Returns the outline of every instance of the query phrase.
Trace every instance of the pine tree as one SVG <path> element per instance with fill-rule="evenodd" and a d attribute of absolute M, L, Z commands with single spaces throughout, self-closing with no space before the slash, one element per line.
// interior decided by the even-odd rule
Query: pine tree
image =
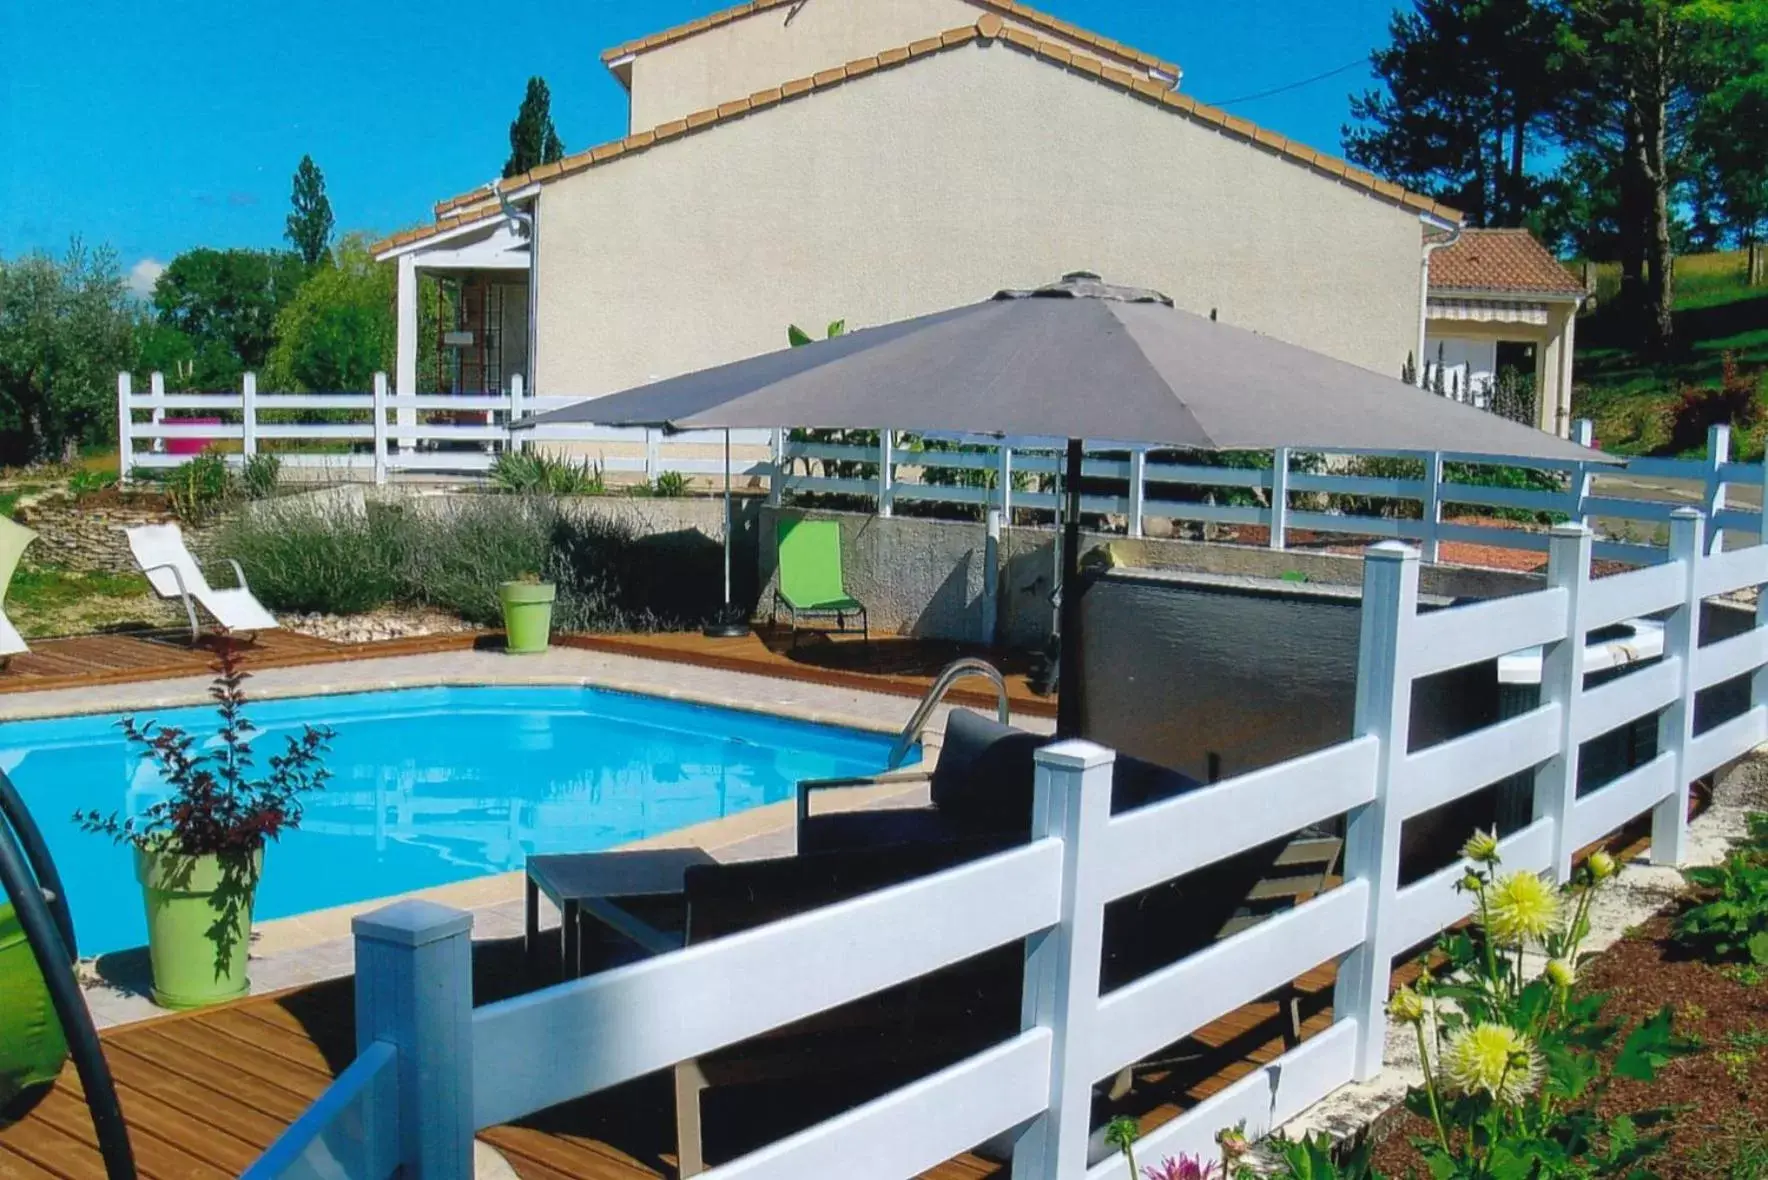
<path fill-rule="evenodd" d="M 334 225 L 334 218 L 326 192 L 323 175 L 309 155 L 304 155 L 294 175 L 291 198 L 292 210 L 286 221 L 285 237 L 309 268 L 326 257 Z"/>
<path fill-rule="evenodd" d="M 563 156 L 564 148 L 550 116 L 550 93 L 543 79 L 537 76 L 530 78 L 516 118 L 510 125 L 509 135 L 511 151 L 503 170 L 503 177 L 517 176 L 541 164 L 554 162 Z"/>
<path fill-rule="evenodd" d="M 1388 178 L 1437 196 L 1465 212 L 1473 225 L 1518 225 L 1539 200 L 1540 181 L 1529 169 L 1563 102 L 1556 72 L 1559 58 L 1554 25 L 1540 0 L 1413 0 L 1412 10 L 1395 12 L 1389 23 L 1390 45 L 1371 53 L 1371 66 L 1382 87 L 1351 98 L 1354 123 L 1343 128 L 1344 149 L 1352 161 Z"/>

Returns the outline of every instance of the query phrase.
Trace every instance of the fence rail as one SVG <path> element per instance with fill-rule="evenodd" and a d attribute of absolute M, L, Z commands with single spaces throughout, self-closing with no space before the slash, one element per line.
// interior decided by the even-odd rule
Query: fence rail
<path fill-rule="evenodd" d="M 1393 961 L 1468 915 L 1457 863 L 1400 887 L 1400 826 L 1406 817 L 1468 796 L 1516 773 L 1533 773 L 1533 820 L 1500 841 L 1507 865 L 1569 880 L 1574 850 L 1648 813 L 1655 862 L 1677 864 L 1686 842 L 1689 784 L 1768 738 L 1768 605 L 1742 635 L 1700 646 L 1698 618 L 1706 592 L 1768 578 L 1768 550 L 1707 554 L 1698 510 L 1676 512 L 1664 564 L 1593 582 L 1591 531 L 1573 522 L 1552 531 L 1545 590 L 1419 614 L 1418 551 L 1391 541 L 1372 546 L 1365 559 L 1353 737 L 1340 744 L 1126 813 L 1111 813 L 1112 751 L 1075 740 L 1038 751 L 1031 842 L 1003 853 L 763 927 L 474 1010 L 470 1006 L 469 915 L 412 901 L 358 919 L 358 1043 L 364 1061 L 397 1061 L 354 1069 L 266 1157 L 252 1177 L 305 1176 L 312 1152 L 339 1141 L 346 1176 L 465 1177 L 474 1132 L 753 1037 L 1000 946 L 1021 943 L 1025 967 L 1021 1032 L 998 1046 L 708 1173 L 718 1180 L 788 1180 L 829 1171 L 883 1177 L 911 1176 L 984 1140 L 1011 1142 L 1017 1180 L 1106 1180 L 1124 1167 L 1088 1127 L 1094 1083 L 1323 963 L 1337 964 L 1332 1026 L 1146 1136 L 1137 1146 L 1144 1161 L 1181 1151 L 1213 1156 L 1215 1132 L 1244 1119 L 1249 1135 L 1263 1134 L 1347 1082 L 1370 1079 L 1382 1070 L 1388 985 Z M 1342 884 L 1106 994 L 1099 981 L 1106 904 L 1341 816 L 1346 829 Z M 1528 713 L 1413 751 L 1410 704 L 1419 678 L 1541 645 L 1541 703 Z M 1597 620 L 1664 612 L 1665 658 L 1586 689 L 1586 636 Z M 1580 747 L 1593 733 L 1655 716 L 1660 734 L 1657 755 L 1594 789 L 1578 780 Z M 1694 693 L 1705 685 L 1748 677 L 1752 702 L 1738 715 L 1693 732 Z M 395 1078 L 396 1120 L 356 1115 L 363 1073 Z"/>
<path fill-rule="evenodd" d="M 1598 519 L 1640 523 L 1662 532 L 1679 502 L 1592 491 L 1592 481 L 1611 466 L 1433 452 L 1355 452 L 1304 460 L 1299 452 L 1279 448 L 1266 467 L 1223 467 L 1156 460 L 1157 451 L 1093 443 L 1083 466 L 1083 512 L 1120 518 L 1128 536 L 1143 536 L 1151 520 L 1264 527 L 1272 548 L 1285 549 L 1295 531 L 1415 541 L 1427 563 L 1439 561 L 1443 542 L 1457 542 L 1545 552 L 1549 543 L 1542 533 L 1463 522 L 1444 516 L 1457 508 L 1523 511 L 1585 522 Z M 666 470 L 705 477 L 723 474 L 723 431 L 681 432 L 571 424 L 512 428 L 524 418 L 580 402 L 581 396 L 529 395 L 516 375 L 509 393 L 489 395 L 391 395 L 381 374 L 369 393 L 259 394 L 251 373 L 237 393 L 167 393 L 157 372 L 145 392 L 136 392 L 130 374 L 117 377 L 121 475 L 173 467 L 187 457 L 166 452 L 170 440 L 220 442 L 240 463 L 269 442 L 290 469 L 372 473 L 378 483 L 409 474 L 480 476 L 491 469 L 498 451 L 553 445 L 596 451 L 604 472 L 655 479 Z M 872 501 L 883 517 L 907 501 L 999 509 L 1009 521 L 1014 508 L 1052 514 L 1059 504 L 1054 484 L 1064 466 L 1054 440 L 1004 441 L 980 436 L 922 437 L 885 431 L 871 444 L 824 440 L 782 430 L 732 430 L 733 474 L 766 479 L 773 504 L 792 494 L 846 495 Z M 1629 476 L 1680 481 L 1713 526 L 1707 545 L 1719 550 L 1721 533 L 1761 536 L 1761 508 L 1730 503 L 1731 487 L 1764 487 L 1764 464 L 1732 462 L 1728 427 L 1713 427 L 1702 460 L 1633 459 L 1625 467 Z M 1596 556 L 1639 566 L 1664 561 L 1662 544 L 1598 538 Z M 1501 467 L 1548 473 L 1559 487 L 1523 488 L 1467 482 L 1468 472 Z M 1351 462 L 1374 458 L 1416 463 L 1420 476 L 1349 474 Z M 1357 500 L 1410 506 L 1407 516 L 1375 510 Z M 218 421 L 192 422 L 167 417 L 168 412 L 204 412 Z M 289 421 L 290 416 L 318 414 L 350 421 Z M 1574 437 L 1590 442 L 1589 423 L 1579 422 Z M 323 451 L 292 449 L 290 444 L 317 444 Z"/>

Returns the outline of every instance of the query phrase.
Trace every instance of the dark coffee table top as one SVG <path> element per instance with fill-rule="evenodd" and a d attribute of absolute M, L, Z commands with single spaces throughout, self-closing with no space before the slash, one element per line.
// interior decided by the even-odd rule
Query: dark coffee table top
<path fill-rule="evenodd" d="M 716 863 L 713 857 L 698 847 L 569 854 L 537 855 L 527 859 L 525 874 L 556 904 L 600 898 L 623 898 L 682 893 L 685 873 L 691 867 Z"/>

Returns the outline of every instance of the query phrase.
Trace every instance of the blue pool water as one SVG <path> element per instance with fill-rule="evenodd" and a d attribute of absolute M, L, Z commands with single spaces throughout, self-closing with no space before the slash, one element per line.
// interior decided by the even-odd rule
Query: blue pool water
<path fill-rule="evenodd" d="M 269 847 L 256 913 L 261 920 L 517 869 L 533 854 L 603 849 L 789 798 L 800 779 L 873 773 L 883 768 L 891 739 L 884 735 L 587 688 L 476 688 L 421 689 L 251 702 L 260 764 L 303 724 L 326 725 L 337 731 L 327 763 L 335 776 L 323 791 L 308 796 L 302 827 Z M 112 714 L 0 724 L 0 767 L 9 773 L 45 835 L 68 889 L 82 955 L 138 946 L 146 940 L 142 903 L 128 850 L 79 831 L 70 818 L 76 810 L 132 813 L 164 796 L 164 785 L 154 768 L 124 744 Z M 141 718 L 213 735 L 213 709 L 195 707 L 154 712 Z"/>

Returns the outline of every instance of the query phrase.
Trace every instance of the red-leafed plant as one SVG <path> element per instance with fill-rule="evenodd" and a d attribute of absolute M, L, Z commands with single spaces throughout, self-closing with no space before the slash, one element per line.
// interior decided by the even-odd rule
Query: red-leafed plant
<path fill-rule="evenodd" d="M 219 712 L 218 747 L 206 750 L 197 736 L 181 728 L 124 718 L 119 724 L 127 740 L 152 758 L 173 793 L 129 818 L 90 811 L 74 815 L 81 828 L 148 851 L 195 857 L 214 855 L 226 859 L 248 858 L 300 822 L 305 793 L 322 788 L 331 775 L 322 764 L 334 732 L 324 727 L 305 726 L 299 736 L 288 736 L 284 750 L 268 758 L 268 774 L 255 774 L 251 737 L 258 729 L 244 714 L 243 682 L 250 677 L 240 667 L 230 644 L 220 647 L 217 674 L 209 692 Z"/>
<path fill-rule="evenodd" d="M 1741 370 L 1732 352 L 1723 353 L 1720 381 L 1717 387 L 1685 386 L 1670 411 L 1670 449 L 1677 454 L 1705 447 L 1709 428 L 1714 425 L 1728 425 L 1739 431 L 1752 429 L 1762 421 L 1764 409 L 1759 393 L 1760 372 Z"/>

